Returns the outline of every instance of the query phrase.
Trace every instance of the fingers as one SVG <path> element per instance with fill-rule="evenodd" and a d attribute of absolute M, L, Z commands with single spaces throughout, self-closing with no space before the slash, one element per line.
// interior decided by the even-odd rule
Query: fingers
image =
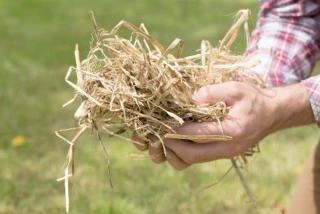
<path fill-rule="evenodd" d="M 166 150 L 167 156 L 167 160 L 170 165 L 175 169 L 179 171 L 183 170 L 189 167 L 191 165 L 187 163 L 177 156 L 174 152 L 169 149 Z"/>
<path fill-rule="evenodd" d="M 147 142 L 146 142 L 141 138 L 140 138 L 138 134 L 134 131 L 132 134 L 131 140 L 132 138 L 133 143 L 136 147 L 138 150 L 143 151 L 147 150 L 148 149 L 148 145 Z"/>
<path fill-rule="evenodd" d="M 135 145 L 137 148 L 143 151 L 149 149 L 149 155 L 154 163 L 162 163 L 167 160 L 170 165 L 175 169 L 180 171 L 185 169 L 189 167 L 190 165 L 203 162 L 207 162 L 219 159 L 231 158 L 241 153 L 243 149 L 241 148 L 241 144 L 238 145 L 234 142 L 213 142 L 204 144 L 200 144 L 193 142 L 185 140 L 169 139 L 165 139 L 164 143 L 167 149 L 166 150 L 167 156 L 164 155 L 162 144 L 157 147 L 150 146 L 148 147 L 147 143 L 144 141 L 134 132 L 131 139 L 140 143 Z M 204 128 L 200 126 L 198 131 L 193 127 L 186 127 L 186 133 L 190 134 L 189 128 L 195 130 L 196 134 L 206 134 L 206 129 L 202 129 Z M 184 130 L 183 128 L 181 132 L 183 134 Z M 208 134 L 212 134 L 211 132 Z"/>
<path fill-rule="evenodd" d="M 148 143 L 141 138 L 139 136 L 136 132 L 133 132 L 131 138 L 133 142 L 134 141 L 133 143 L 136 147 L 138 149 L 141 151 L 144 151 L 149 150 L 149 155 L 151 159 L 154 163 L 161 163 L 167 160 L 163 152 L 162 144 L 160 143 L 158 147 L 149 146 Z"/>
<path fill-rule="evenodd" d="M 166 158 L 163 151 L 162 144 L 160 143 L 161 144 L 157 147 L 149 146 L 149 155 L 151 158 L 151 159 L 153 162 L 159 164 L 157 163 L 162 163 L 166 161 Z"/>
<path fill-rule="evenodd" d="M 207 162 L 219 159 L 231 158 L 241 153 L 245 148 L 242 148 L 242 144 L 238 144 L 234 142 L 233 143 L 229 142 L 215 142 L 204 144 L 200 144 L 188 141 L 182 140 L 170 139 L 166 139 L 164 142 L 166 147 L 173 151 L 181 160 L 188 164 L 194 164 L 203 162 Z"/>
<path fill-rule="evenodd" d="M 240 128 L 237 124 L 237 122 L 232 119 L 228 119 L 228 120 L 223 121 L 220 123 L 211 122 L 193 123 L 189 123 L 179 127 L 174 130 L 178 133 L 176 134 L 187 135 L 195 135 L 193 136 L 202 135 L 223 135 L 230 136 L 234 139 L 237 139 L 242 133 Z M 202 139 L 196 140 L 191 140 L 198 143 L 207 143 L 215 141 L 219 141 L 219 139 L 214 139 L 210 140 L 206 139 L 200 140 Z"/>
<path fill-rule="evenodd" d="M 220 101 L 225 101 L 228 106 L 233 105 L 236 101 L 237 96 L 239 96 L 240 90 L 238 90 L 239 84 L 240 83 L 232 82 L 227 82 L 229 83 L 224 83 L 220 84 L 212 85 L 205 86 L 199 89 L 196 93 L 194 97 L 198 104 L 214 104 Z"/>

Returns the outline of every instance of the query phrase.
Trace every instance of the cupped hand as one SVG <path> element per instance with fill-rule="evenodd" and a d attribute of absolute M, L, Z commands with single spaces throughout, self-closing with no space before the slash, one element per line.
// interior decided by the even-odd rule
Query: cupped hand
<path fill-rule="evenodd" d="M 215 122 L 190 123 L 181 126 L 175 129 L 177 134 L 186 135 L 224 135 L 231 136 L 233 140 L 227 141 L 194 141 L 171 139 L 165 139 L 164 143 L 166 150 L 166 156 L 164 156 L 162 145 L 156 148 L 152 147 L 144 147 L 138 146 L 138 149 L 143 150 L 148 149 L 150 155 L 155 163 L 161 163 L 167 160 L 169 164 L 177 170 L 182 170 L 193 164 L 212 161 L 214 160 L 231 158 L 240 154 L 250 147 L 256 144 L 270 133 L 285 127 L 286 120 L 291 117 L 290 108 L 287 112 L 283 112 L 281 97 L 279 100 L 279 95 L 283 94 L 285 103 L 289 101 L 286 94 L 290 94 L 290 90 L 297 90 L 303 97 L 303 105 L 308 111 L 309 121 L 312 113 L 304 86 L 296 84 L 295 88 L 283 90 L 269 89 L 262 89 L 250 84 L 237 82 L 229 82 L 221 84 L 205 86 L 198 91 L 194 97 L 198 104 L 214 104 L 223 99 L 227 106 L 231 107 L 225 119 L 219 123 Z M 132 139 L 144 144 L 145 142 L 135 133 L 133 133 Z M 297 101 L 297 105 L 302 104 Z M 280 122 L 282 117 L 284 121 Z"/>

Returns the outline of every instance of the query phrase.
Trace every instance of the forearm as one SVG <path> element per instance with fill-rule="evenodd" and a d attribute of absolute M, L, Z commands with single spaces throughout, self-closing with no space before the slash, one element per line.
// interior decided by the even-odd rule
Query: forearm
<path fill-rule="evenodd" d="M 273 117 L 272 127 L 270 128 L 270 132 L 274 132 L 286 128 L 294 127 L 308 124 L 315 123 L 315 118 L 311 106 L 307 90 L 304 84 L 300 83 L 292 85 L 283 87 L 278 87 L 270 89 L 265 89 L 271 99 L 268 102 L 271 110 L 271 115 L 273 111 L 272 119 Z"/>

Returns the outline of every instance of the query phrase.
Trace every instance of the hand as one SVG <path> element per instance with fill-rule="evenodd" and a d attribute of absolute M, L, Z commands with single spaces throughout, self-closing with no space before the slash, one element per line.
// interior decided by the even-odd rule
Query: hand
<path fill-rule="evenodd" d="M 301 84 L 271 89 L 262 89 L 250 84 L 234 82 L 230 82 L 221 84 L 206 86 L 200 89 L 195 96 L 195 100 L 200 104 L 214 104 L 223 99 L 231 108 L 226 118 L 220 124 L 216 122 L 190 123 L 175 129 L 178 134 L 191 135 L 219 135 L 224 134 L 232 137 L 233 139 L 229 141 L 219 142 L 175 140 L 176 139 L 165 139 L 164 142 L 168 156 L 164 157 L 161 145 L 157 148 L 149 147 L 149 154 L 154 157 L 153 161 L 157 163 L 164 162 L 166 159 L 170 165 L 178 170 L 182 170 L 193 164 L 227 158 L 231 158 L 240 154 L 250 147 L 257 143 L 269 134 L 280 129 L 314 122 L 314 118 L 305 87 Z M 144 143 L 135 132 L 132 137 L 135 140 Z"/>

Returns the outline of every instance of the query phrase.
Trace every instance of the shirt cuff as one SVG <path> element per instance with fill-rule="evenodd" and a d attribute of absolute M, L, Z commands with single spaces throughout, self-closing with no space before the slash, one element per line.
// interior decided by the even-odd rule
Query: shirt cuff
<path fill-rule="evenodd" d="M 305 86 L 307 90 L 310 102 L 314 116 L 319 128 L 320 128 L 320 75 L 318 75 L 307 79 L 301 82 L 305 85 Z"/>

